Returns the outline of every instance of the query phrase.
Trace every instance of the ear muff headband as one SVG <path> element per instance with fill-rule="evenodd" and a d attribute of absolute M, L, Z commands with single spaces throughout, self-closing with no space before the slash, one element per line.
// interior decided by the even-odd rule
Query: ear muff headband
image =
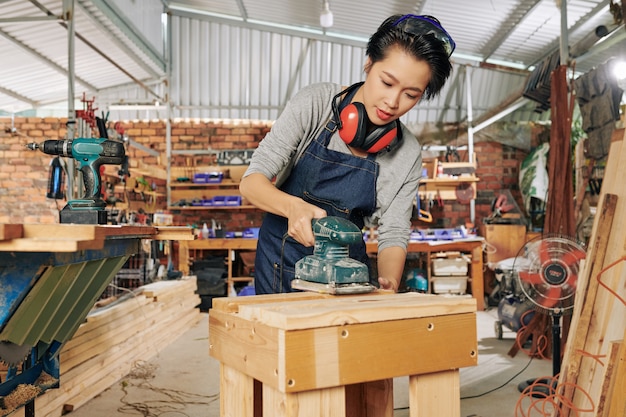
<path fill-rule="evenodd" d="M 376 153 L 391 145 L 392 142 L 396 139 L 398 130 L 395 122 L 378 127 L 367 134 L 368 119 L 364 105 L 359 102 L 354 102 L 347 105 L 340 113 L 340 118 L 342 127 L 339 130 L 339 134 L 342 140 L 347 144 L 356 148 L 362 149 L 370 153 Z"/>
<path fill-rule="evenodd" d="M 367 129 L 369 121 L 366 110 L 363 104 L 359 102 L 355 102 L 349 103 L 357 88 L 364 83 L 357 83 L 336 95 L 333 99 L 332 106 L 340 137 L 344 142 L 350 146 L 361 149 L 369 153 L 376 153 L 386 148 L 393 148 L 401 139 L 401 130 L 399 122 L 397 120 L 393 122 L 376 128 L 368 134 Z M 343 106 L 340 113 L 336 102 L 344 93 L 346 94 L 341 104 L 347 100 L 349 104 Z"/>

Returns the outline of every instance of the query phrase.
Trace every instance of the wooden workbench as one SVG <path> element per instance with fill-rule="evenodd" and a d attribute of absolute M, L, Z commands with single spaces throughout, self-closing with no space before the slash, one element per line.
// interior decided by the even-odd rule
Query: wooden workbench
<path fill-rule="evenodd" d="M 470 298 L 460 298 L 411 293 L 396 294 L 376 292 L 372 294 L 349 296 L 332 296 L 310 293 L 300 293 L 216 298 L 209 313 L 209 354 L 221 362 L 220 404 L 221 416 L 254 417 L 390 417 L 393 413 L 393 377 L 409 377 L 409 400 L 411 416 L 460 417 L 460 391 L 459 368 L 477 365 L 476 302 Z"/>
<path fill-rule="evenodd" d="M 436 241 L 410 242 L 407 248 L 408 252 L 429 254 L 442 251 L 455 251 L 471 253 L 470 278 L 471 291 L 476 301 L 478 311 L 484 310 L 483 256 L 482 251 L 483 238 L 474 238 L 449 241 Z M 226 239 L 214 238 L 179 242 L 179 270 L 185 274 L 189 274 L 190 256 L 190 250 L 224 250 L 228 252 L 227 271 L 228 289 L 235 281 L 252 281 L 252 277 L 233 277 L 233 261 L 236 251 L 243 250 L 255 250 L 257 245 L 257 239 L 241 238 Z M 369 241 L 366 245 L 366 249 L 369 254 L 377 254 L 377 243 Z"/>

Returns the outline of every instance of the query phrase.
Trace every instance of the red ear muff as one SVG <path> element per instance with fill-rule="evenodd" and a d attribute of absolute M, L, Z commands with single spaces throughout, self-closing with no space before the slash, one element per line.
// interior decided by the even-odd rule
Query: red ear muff
<path fill-rule="evenodd" d="M 369 153 L 376 153 L 395 143 L 400 131 L 396 122 L 378 127 L 368 134 L 367 131 L 368 120 L 366 111 L 364 105 L 359 102 L 354 102 L 347 105 L 340 113 L 340 123 L 339 134 L 342 140 L 347 144 L 353 147 L 365 150 Z"/>
<path fill-rule="evenodd" d="M 366 114 L 362 103 L 355 102 L 347 105 L 340 113 L 340 123 L 339 134 L 341 138 L 346 144 L 357 147 L 358 142 L 360 145 L 366 135 L 367 121 Z"/>

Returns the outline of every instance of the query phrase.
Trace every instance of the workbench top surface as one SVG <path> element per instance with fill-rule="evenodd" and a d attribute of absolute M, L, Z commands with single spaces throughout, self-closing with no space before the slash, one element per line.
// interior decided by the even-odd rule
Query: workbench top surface
<path fill-rule="evenodd" d="M 476 312 L 476 300 L 469 297 L 451 297 L 414 293 L 393 293 L 380 291 L 369 294 L 333 296 L 306 292 L 284 294 L 217 298 L 213 300 L 213 310 L 231 313 L 245 320 L 287 330 L 292 330 L 384 321 Z"/>

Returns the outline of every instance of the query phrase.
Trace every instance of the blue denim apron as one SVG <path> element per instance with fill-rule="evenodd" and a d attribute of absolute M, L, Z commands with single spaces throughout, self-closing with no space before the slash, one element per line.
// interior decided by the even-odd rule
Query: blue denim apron
<path fill-rule="evenodd" d="M 332 120 L 317 139 L 312 141 L 280 189 L 290 194 L 298 197 L 325 210 L 329 216 L 337 216 L 349 219 L 360 228 L 364 228 L 364 217 L 372 214 L 376 206 L 376 184 L 379 167 L 375 160 L 375 155 L 362 158 L 328 149 L 328 144 L 335 129 Z M 288 219 L 267 212 L 259 233 L 255 264 L 255 294 L 291 292 L 291 281 L 294 277 L 294 264 L 305 256 L 313 253 L 313 247 L 305 247 L 286 235 L 288 226 Z M 370 263 L 366 253 L 364 240 L 349 247 L 350 256 L 364 263 L 369 267 Z"/>

